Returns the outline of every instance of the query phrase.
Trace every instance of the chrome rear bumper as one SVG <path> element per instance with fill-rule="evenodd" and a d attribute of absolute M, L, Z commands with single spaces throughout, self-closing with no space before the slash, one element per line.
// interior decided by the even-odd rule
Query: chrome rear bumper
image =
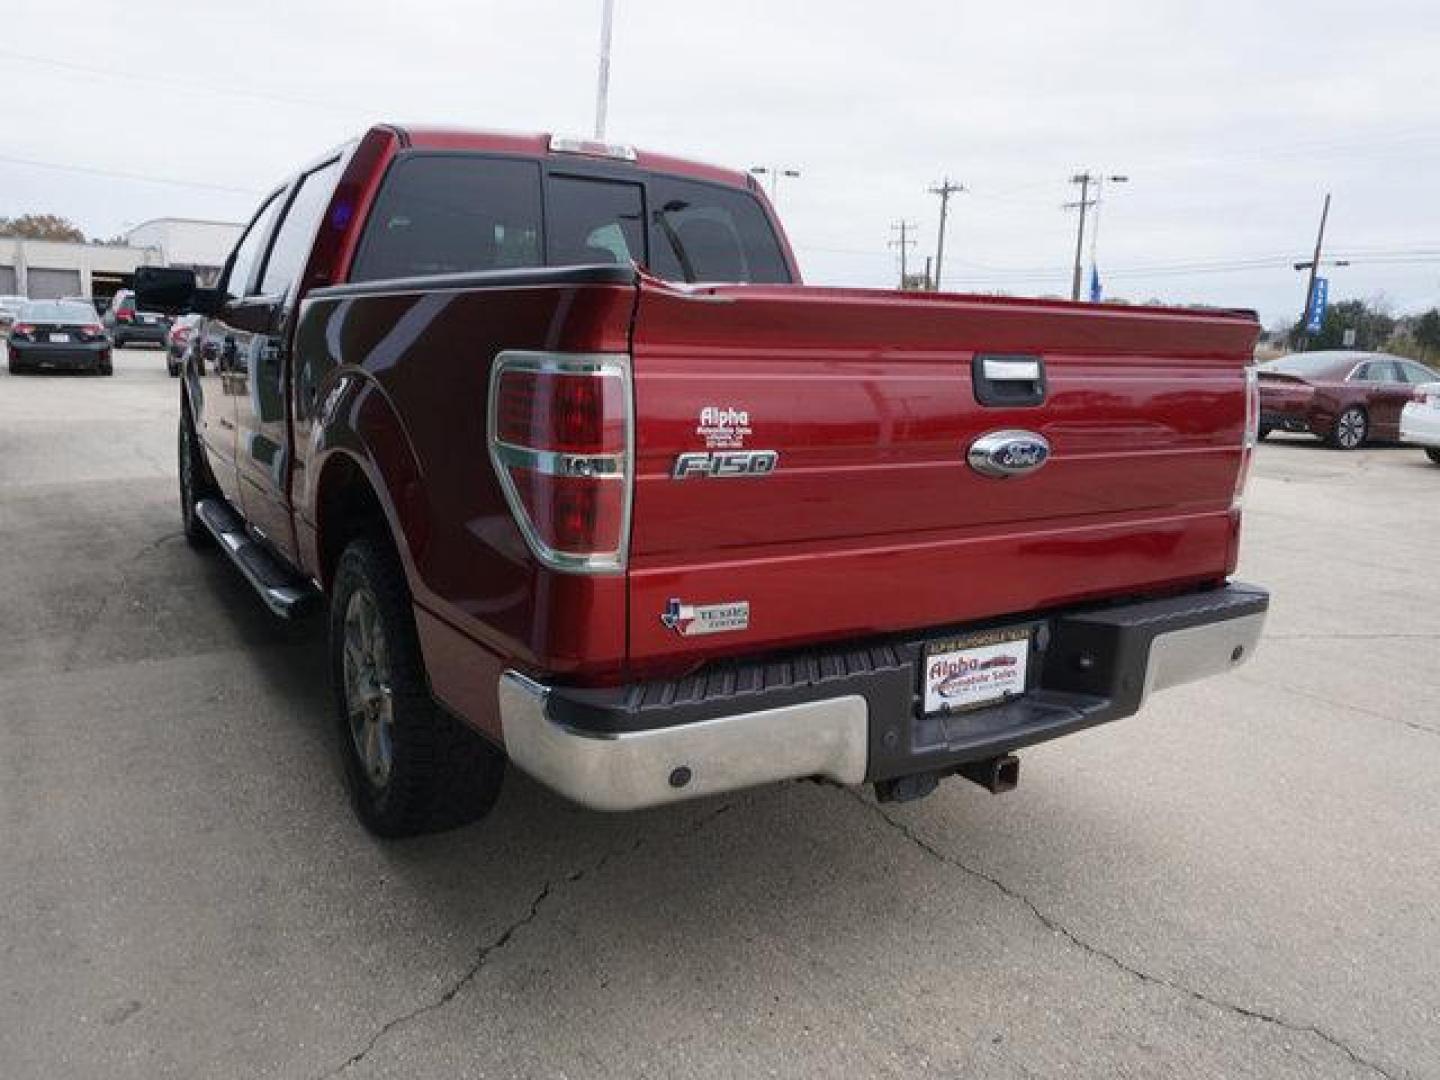
<path fill-rule="evenodd" d="M 549 687 L 513 670 L 502 675 L 498 692 L 505 747 L 512 761 L 532 777 L 575 802 L 597 810 L 637 809 L 794 778 L 821 777 L 848 785 L 928 772 L 942 772 L 1134 713 L 1151 693 L 1232 670 L 1251 659 L 1263 630 L 1268 594 L 1249 586 L 1232 586 L 1202 593 L 1037 620 L 1035 676 L 1024 696 L 969 713 L 923 717 L 915 713 L 918 647 L 888 645 L 869 650 L 881 659 L 856 671 L 853 649 L 841 675 L 816 674 L 834 665 L 782 662 L 806 673 L 788 681 L 771 677 L 777 662 L 766 662 L 767 674 L 744 692 L 677 693 L 673 685 L 618 688 L 612 693 Z M 672 702 L 659 709 L 636 701 Z M 731 674 L 722 684 L 745 683 Z"/>

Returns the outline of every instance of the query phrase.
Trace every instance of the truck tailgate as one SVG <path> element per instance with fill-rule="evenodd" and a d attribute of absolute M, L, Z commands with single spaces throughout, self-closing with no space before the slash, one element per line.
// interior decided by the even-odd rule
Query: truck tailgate
<path fill-rule="evenodd" d="M 759 651 L 800 643 L 952 624 L 1032 611 L 1074 601 L 1220 579 L 1229 571 L 1237 517 L 1231 512 L 1246 418 L 1245 374 L 1258 327 L 1248 314 L 801 287 L 738 286 L 684 291 L 644 278 L 632 333 L 637 466 L 630 553 L 629 649 L 635 663 Z M 1052 451 L 1043 468 L 1007 479 L 984 475 L 967 463 L 967 451 L 978 437 L 1009 428 L 1042 435 Z M 972 362 L 976 356 L 1040 360 L 1045 382 L 1042 402 L 1023 406 L 981 403 Z M 776 452 L 773 471 L 760 459 L 752 475 L 706 475 L 702 458 L 685 478 L 674 478 L 678 456 L 738 450 Z M 697 623 L 676 618 L 696 606 L 716 609 Z"/>

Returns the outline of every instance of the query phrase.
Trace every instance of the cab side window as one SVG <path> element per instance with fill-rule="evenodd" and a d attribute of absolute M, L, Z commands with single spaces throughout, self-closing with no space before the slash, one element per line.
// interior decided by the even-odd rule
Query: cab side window
<path fill-rule="evenodd" d="M 362 281 L 465 272 L 480 272 L 542 265 L 540 168 L 537 162 L 463 155 L 418 153 L 398 160 L 391 168 L 370 215 L 349 280 Z"/>
<path fill-rule="evenodd" d="M 251 285 L 266 238 L 269 234 L 281 204 L 281 192 L 277 191 L 268 198 L 254 218 L 233 254 L 222 288 L 229 297 L 238 298 L 252 293 Z"/>

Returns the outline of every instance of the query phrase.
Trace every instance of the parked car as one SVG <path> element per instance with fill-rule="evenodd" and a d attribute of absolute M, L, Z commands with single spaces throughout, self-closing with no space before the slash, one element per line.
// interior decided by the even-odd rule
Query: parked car
<path fill-rule="evenodd" d="M 191 344 L 196 328 L 203 318 L 196 314 L 185 314 L 174 320 L 168 327 L 166 338 L 167 358 L 167 370 L 172 377 L 179 377 L 183 359 Z"/>
<path fill-rule="evenodd" d="M 1405 443 L 1422 447 L 1432 462 L 1440 466 L 1440 381 L 1416 386 L 1412 399 L 1403 406 L 1401 421 L 1401 440 Z"/>
<path fill-rule="evenodd" d="M 1234 668 L 1253 655 L 1269 601 L 1264 589 L 1234 583 L 1242 499 L 1259 417 L 1251 357 L 1259 329 L 1253 313 L 805 286 L 769 202 L 749 174 L 603 144 L 529 136 L 379 126 L 289 178 L 264 200 L 212 290 L 181 268 L 140 268 L 135 279 L 143 308 L 206 316 L 185 362 L 178 430 L 181 515 L 188 540 L 217 545 L 277 615 L 326 609 L 335 719 L 354 805 L 370 830 L 396 837 L 479 818 L 496 799 L 506 758 L 563 795 L 595 809 L 631 809 L 798 777 L 874 784 L 881 799 L 918 798 L 955 773 L 1001 792 L 1017 782 L 1016 749 L 1135 713 L 1150 692 Z"/>
<path fill-rule="evenodd" d="M 1319 351 L 1288 355 L 1259 365 L 1261 439 L 1276 431 L 1310 433 L 1343 450 L 1355 450 L 1371 439 L 1395 441 L 1399 436 L 1400 412 L 1418 385 L 1440 379 L 1435 371 L 1406 358 L 1380 353 L 1345 351 Z"/>
<path fill-rule="evenodd" d="M 164 347 L 169 324 L 168 318 L 160 312 L 138 310 L 134 292 L 130 290 L 120 290 L 115 295 L 113 301 L 103 316 L 103 321 L 116 348 L 135 342 L 150 342 Z"/>
<path fill-rule="evenodd" d="M 16 295 L 0 295 L 0 330 L 8 331 L 9 327 L 15 320 L 21 308 L 29 301 L 27 297 Z"/>
<path fill-rule="evenodd" d="M 107 376 L 113 373 L 111 343 L 97 314 L 88 302 L 63 300 L 27 301 L 7 335 L 9 373 L 13 374 L 45 368 L 91 370 Z"/>

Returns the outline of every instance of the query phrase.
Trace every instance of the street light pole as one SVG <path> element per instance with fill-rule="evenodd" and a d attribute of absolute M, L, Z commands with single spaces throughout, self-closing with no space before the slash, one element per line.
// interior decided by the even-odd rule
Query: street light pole
<path fill-rule="evenodd" d="M 1076 202 L 1062 204 L 1064 209 L 1079 209 L 1079 215 L 1072 278 L 1072 300 L 1076 301 L 1080 299 L 1082 284 L 1082 263 L 1083 259 L 1086 215 L 1089 208 L 1093 206 L 1097 208 L 1097 229 L 1098 227 L 1098 206 L 1101 187 L 1106 180 L 1118 183 L 1128 182 L 1128 177 L 1121 175 L 1094 175 L 1087 171 L 1072 176 L 1069 182 L 1080 185 L 1081 189 L 1080 199 Z M 1092 200 L 1089 193 L 1092 184 L 1096 186 L 1096 196 Z"/>
<path fill-rule="evenodd" d="M 596 140 L 604 141 L 607 115 L 610 60 L 614 0 L 603 0 L 603 7 L 596 106 L 595 135 Z"/>

